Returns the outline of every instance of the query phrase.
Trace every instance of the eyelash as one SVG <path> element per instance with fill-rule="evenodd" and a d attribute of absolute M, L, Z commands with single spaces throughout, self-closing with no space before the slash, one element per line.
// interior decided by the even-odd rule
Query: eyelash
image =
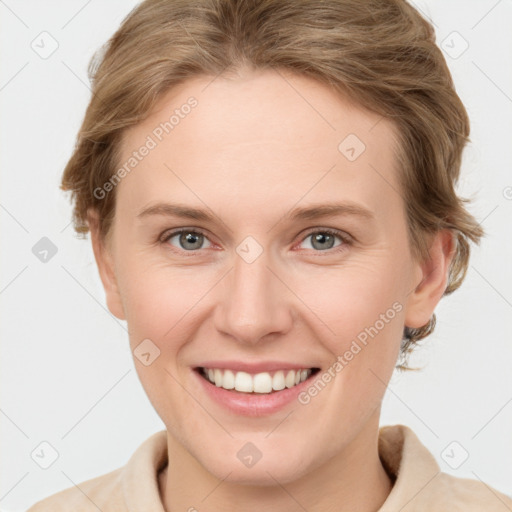
<path fill-rule="evenodd" d="M 347 246 L 353 245 L 353 239 L 345 233 L 331 228 L 314 228 L 304 235 L 300 242 L 301 243 L 314 234 L 318 233 L 330 235 L 339 238 L 342 242 L 341 244 L 335 247 L 321 251 L 321 250 L 312 251 L 319 254 L 323 253 L 332 254 L 341 252 L 347 249 Z M 182 228 L 173 232 L 165 231 L 159 238 L 159 242 L 166 245 L 168 241 L 175 236 L 185 233 L 190 233 L 202 235 L 209 240 L 206 234 L 201 229 L 193 228 Z M 167 245 L 172 248 L 169 250 L 185 253 L 190 256 L 195 256 L 201 249 L 188 251 L 172 246 L 169 244 Z"/>

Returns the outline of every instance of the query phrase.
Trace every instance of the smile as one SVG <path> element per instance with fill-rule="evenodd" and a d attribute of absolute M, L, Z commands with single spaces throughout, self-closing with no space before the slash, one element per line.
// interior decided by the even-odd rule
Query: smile
<path fill-rule="evenodd" d="M 252 374 L 242 371 L 237 371 L 226 369 L 200 367 L 197 369 L 201 376 L 216 386 L 228 390 L 232 390 L 244 393 L 248 393 L 269 394 L 280 391 L 286 388 L 293 388 L 306 380 L 312 375 L 318 372 L 319 368 L 313 368 L 281 370 Z"/>

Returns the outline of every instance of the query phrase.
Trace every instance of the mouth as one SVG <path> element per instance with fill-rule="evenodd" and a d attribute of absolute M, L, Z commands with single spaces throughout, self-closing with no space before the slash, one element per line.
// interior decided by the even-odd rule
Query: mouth
<path fill-rule="evenodd" d="M 320 368 L 287 369 L 253 374 L 242 371 L 214 368 L 198 367 L 194 369 L 200 376 L 211 384 L 223 389 L 237 393 L 259 395 L 276 393 L 283 390 L 292 388 L 311 378 L 319 372 Z"/>

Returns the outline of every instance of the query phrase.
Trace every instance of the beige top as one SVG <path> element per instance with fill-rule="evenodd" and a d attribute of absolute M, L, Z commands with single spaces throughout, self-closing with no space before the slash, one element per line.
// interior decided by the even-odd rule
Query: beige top
<path fill-rule="evenodd" d="M 459 478 L 443 473 L 434 458 L 410 428 L 403 425 L 383 426 L 379 431 L 379 452 L 381 460 L 389 474 L 396 478 L 391 492 L 378 512 L 425 512 L 429 511 L 500 512 L 512 511 L 512 499 L 479 481 Z M 158 472 L 167 463 L 167 437 L 165 430 L 152 435 L 137 449 L 125 466 L 111 472 L 87 481 L 53 495 L 33 505 L 27 512 L 97 512 L 99 508 L 103 512 L 165 512 L 159 495 Z"/>

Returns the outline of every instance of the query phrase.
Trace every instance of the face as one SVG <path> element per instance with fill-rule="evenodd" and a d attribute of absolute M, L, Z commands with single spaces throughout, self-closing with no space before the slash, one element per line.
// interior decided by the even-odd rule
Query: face
<path fill-rule="evenodd" d="M 419 327 L 427 322 L 441 294 L 446 267 L 441 259 L 434 263 L 438 271 L 413 260 L 408 244 L 406 220 L 396 172 L 394 127 L 387 121 L 344 100 L 323 85 L 308 78 L 283 73 L 246 71 L 235 77 L 197 77 L 169 91 L 146 120 L 125 133 L 121 165 L 136 157 L 137 161 L 116 186 L 117 203 L 109 246 L 102 249 L 95 235 L 95 250 L 111 313 L 127 320 L 135 364 L 145 391 L 168 430 L 169 450 L 219 478 L 246 483 L 274 483 L 295 480 L 348 450 L 361 436 L 374 436 L 385 387 L 397 361 L 404 325 Z M 208 368 L 217 385 L 202 376 L 200 368 Z M 245 386 L 256 385 L 257 391 L 249 394 Z M 282 389 L 268 393 L 270 384 Z M 236 390 L 222 389 L 236 384 Z"/>

